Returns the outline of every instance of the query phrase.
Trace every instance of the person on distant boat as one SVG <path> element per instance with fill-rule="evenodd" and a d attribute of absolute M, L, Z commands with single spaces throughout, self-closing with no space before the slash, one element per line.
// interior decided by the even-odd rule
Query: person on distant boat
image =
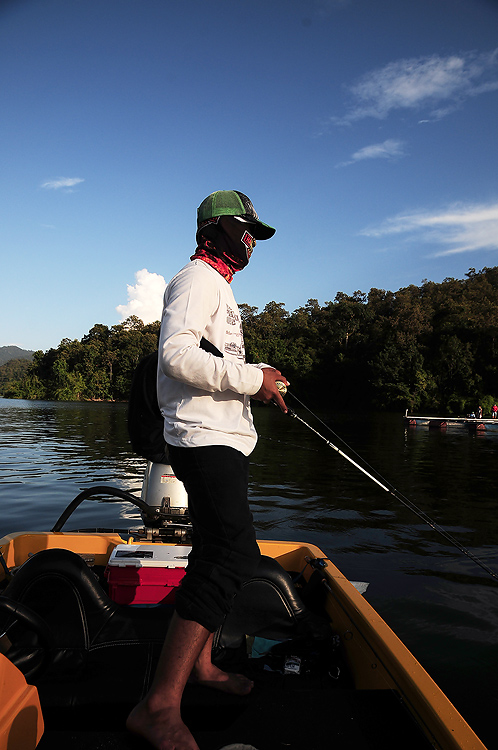
<path fill-rule="evenodd" d="M 213 634 L 222 623 L 244 581 L 254 575 L 260 556 L 248 500 L 248 460 L 257 440 L 250 408 L 250 397 L 267 403 L 274 400 L 283 412 L 288 411 L 275 382 L 289 383 L 281 373 L 267 365 L 246 364 L 241 317 L 230 286 L 234 273 L 243 269 L 248 263 L 257 241 L 271 238 L 276 230 L 260 221 L 249 198 L 238 191 L 216 191 L 200 204 L 197 215 L 197 248 L 189 263 L 171 280 L 165 292 L 159 347 L 158 393 L 170 463 L 187 490 L 192 531 L 192 548 L 185 576 L 176 596 L 174 613 L 149 693 L 133 710 L 127 720 L 128 729 L 146 738 L 154 747 L 169 750 L 198 750 L 197 744 L 180 717 L 180 701 L 189 677 L 204 685 L 239 695 L 248 694 L 254 685 L 246 676 L 225 673 L 210 662 Z"/>
<path fill-rule="evenodd" d="M 482 419 L 483 415 L 483 411 L 482 406 L 479 405 L 477 412 L 477 418 Z"/>
<path fill-rule="evenodd" d="M 498 408 L 497 404 L 494 404 L 492 408 L 492 418 L 497 418 L 498 414 Z"/>

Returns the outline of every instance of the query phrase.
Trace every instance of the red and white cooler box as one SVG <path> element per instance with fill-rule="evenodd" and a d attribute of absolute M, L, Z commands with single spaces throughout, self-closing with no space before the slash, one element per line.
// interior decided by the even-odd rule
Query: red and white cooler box
<path fill-rule="evenodd" d="M 108 584 L 110 599 L 119 604 L 123 604 L 148 606 L 162 604 L 174 604 L 176 590 L 184 576 L 190 550 L 189 546 L 173 546 L 150 544 L 120 544 L 115 547 L 109 559 L 105 573 Z"/>

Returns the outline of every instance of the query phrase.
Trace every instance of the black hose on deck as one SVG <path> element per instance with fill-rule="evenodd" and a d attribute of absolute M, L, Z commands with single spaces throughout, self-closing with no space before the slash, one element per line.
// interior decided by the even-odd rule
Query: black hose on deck
<path fill-rule="evenodd" d="M 152 518 L 157 518 L 161 514 L 154 510 L 140 499 L 129 492 L 108 486 L 98 486 L 84 490 L 68 505 L 51 530 L 51 532 L 59 532 L 77 507 L 87 498 L 97 495 L 107 495 L 114 496 L 131 503 L 138 507 L 141 512 Z"/>

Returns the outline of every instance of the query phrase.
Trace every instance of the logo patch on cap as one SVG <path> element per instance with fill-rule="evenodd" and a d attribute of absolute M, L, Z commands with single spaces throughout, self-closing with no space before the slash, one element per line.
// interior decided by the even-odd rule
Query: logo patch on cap
<path fill-rule="evenodd" d="M 213 224 L 218 224 L 220 218 L 218 215 L 217 217 L 213 217 L 203 221 L 199 224 L 198 229 L 200 229 L 208 225 Z"/>

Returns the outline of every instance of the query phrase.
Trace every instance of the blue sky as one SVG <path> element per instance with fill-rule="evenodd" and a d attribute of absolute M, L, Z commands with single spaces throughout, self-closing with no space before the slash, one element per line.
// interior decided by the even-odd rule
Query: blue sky
<path fill-rule="evenodd" d="M 148 322 L 159 318 L 163 285 L 187 261 L 195 248 L 195 212 L 203 197 L 217 189 L 239 189 L 250 196 L 262 220 L 278 228 L 274 239 L 259 243 L 248 268 L 234 278 L 235 299 L 260 308 L 274 299 L 291 312 L 315 297 L 323 305 L 338 293 L 379 288 L 394 291 L 426 279 L 463 278 L 468 269 L 498 265 L 498 3 L 488 0 L 214 0 L 4 0 L 0 6 L 0 148 L 2 293 L 0 297 L 0 344 L 36 350 L 56 347 L 63 338 L 80 339 L 96 322 L 112 326 L 133 313 Z"/>

